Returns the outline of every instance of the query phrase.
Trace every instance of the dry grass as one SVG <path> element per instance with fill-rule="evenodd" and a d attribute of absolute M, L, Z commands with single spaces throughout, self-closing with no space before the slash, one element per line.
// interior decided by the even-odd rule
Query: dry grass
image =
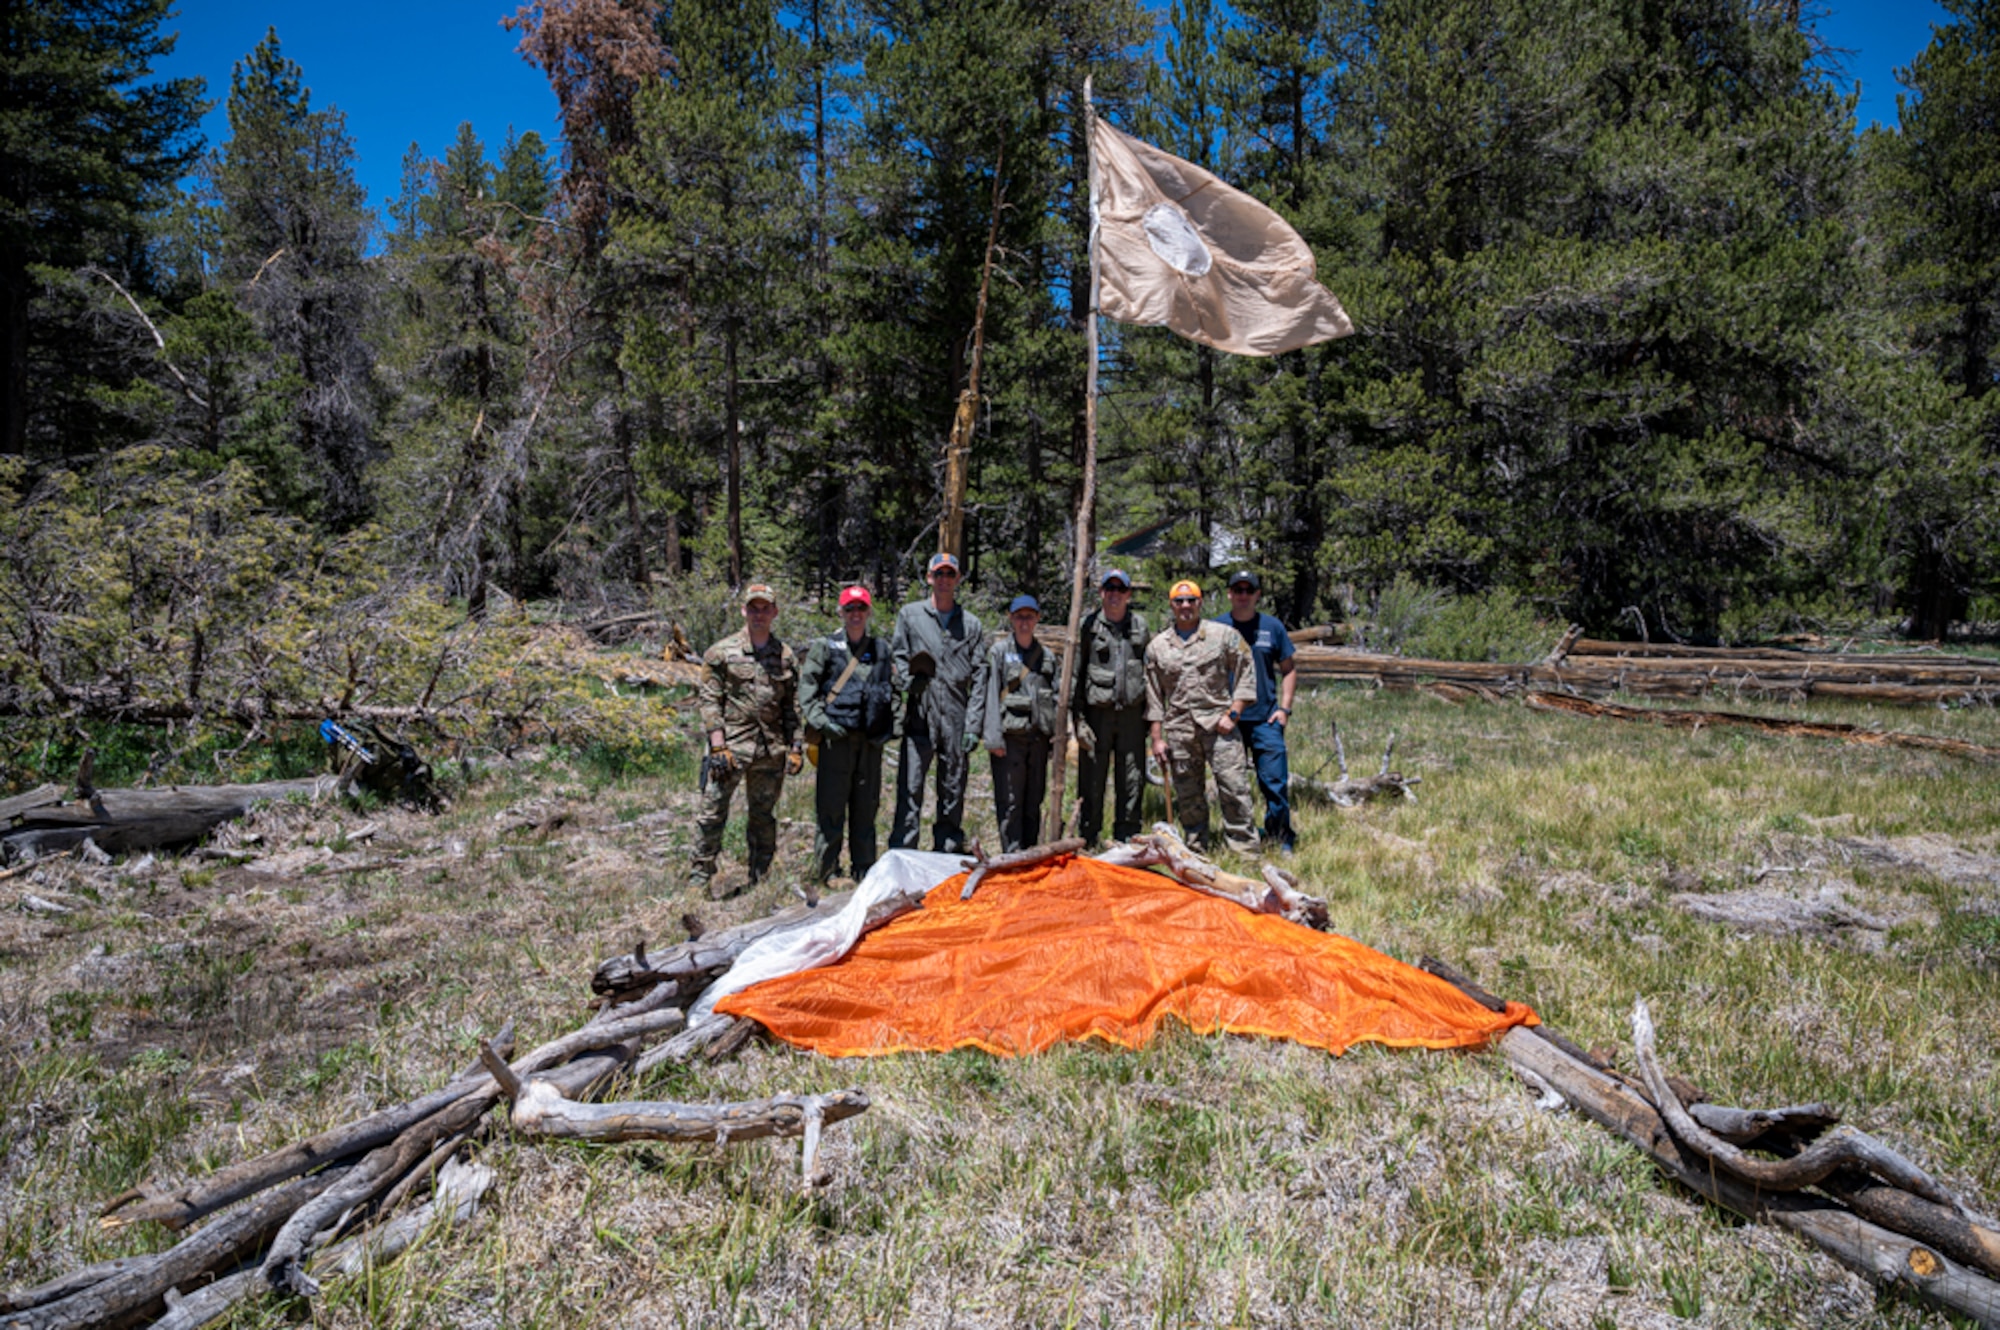
<path fill-rule="evenodd" d="M 626 1094 L 715 1099 L 859 1083 L 877 1107 L 830 1133 L 831 1188 L 802 1199 L 794 1145 L 759 1141 L 727 1150 L 484 1142 L 502 1181 L 486 1213 L 368 1278 L 333 1286 L 309 1316 L 324 1325 L 1564 1326 L 1933 1324 L 1937 1318 L 1874 1293 L 1794 1240 L 1701 1207 L 1589 1122 L 1540 1112 L 1497 1057 L 1358 1050 L 1339 1060 L 1296 1046 L 1177 1034 L 1138 1054 L 1079 1046 L 1016 1062 L 963 1053 L 838 1063 L 762 1046 L 730 1065 L 671 1071 Z M 1424 773 L 1420 804 L 1302 811 L 1301 875 L 1332 901 L 1337 928 L 1396 955 L 1445 955 L 1587 1044 L 1622 1044 L 1633 997 L 1652 998 L 1669 1063 L 1729 1102 L 1836 1101 L 1991 1213 L 2000 1201 L 2000 770 L 1920 753 L 1721 731 L 1689 734 L 1410 696 L 1326 690 L 1300 710 L 1294 764 L 1310 774 L 1336 713 L 1358 768 L 1396 731 L 1400 767 Z M 687 773 L 633 779 L 556 756 L 491 772 L 444 817 L 271 808 L 250 828 L 281 872 L 190 859 L 103 871 L 56 865 L 0 886 L 0 1279 L 20 1283 L 169 1240 L 160 1230 L 99 1231 L 96 1205 L 144 1177 L 192 1175 L 435 1085 L 470 1058 L 475 1037 L 513 1016 L 531 1041 L 579 1023 L 592 965 L 638 936 L 672 941 L 684 910 L 717 924 L 762 913 L 786 898 L 782 882 L 718 907 L 681 891 L 693 802 Z M 1809 714 L 2000 742 L 2000 716 L 1813 709 Z M 809 847 L 809 785 L 788 791 L 783 862 L 802 867 Z M 73 911 L 53 917 L 15 908 L 27 890 Z M 235 1324 L 286 1324 L 297 1313 L 264 1306 Z M 1718 924 L 1714 901 L 1749 913 Z"/>

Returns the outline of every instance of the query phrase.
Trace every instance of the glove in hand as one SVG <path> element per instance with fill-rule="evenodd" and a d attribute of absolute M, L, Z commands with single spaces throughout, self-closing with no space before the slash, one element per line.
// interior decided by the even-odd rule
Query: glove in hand
<path fill-rule="evenodd" d="M 1080 753 L 1086 757 L 1094 756 L 1095 744 L 1094 730 L 1086 723 L 1078 721 L 1075 727 L 1075 735 Z"/>
<path fill-rule="evenodd" d="M 834 722 L 829 721 L 821 726 L 821 734 L 823 742 L 837 741 L 846 738 L 848 733 L 846 727 Z"/>
<path fill-rule="evenodd" d="M 739 765 L 738 760 L 731 750 L 725 746 L 712 746 L 710 755 L 719 765 L 724 773 L 733 773 L 737 770 Z"/>
<path fill-rule="evenodd" d="M 963 736 L 962 745 L 963 752 L 968 755 L 975 751 L 980 745 L 980 738 L 977 734 L 968 732 Z"/>
<path fill-rule="evenodd" d="M 788 776 L 794 776 L 799 774 L 803 768 L 805 759 L 802 749 L 794 748 L 787 754 L 785 771 Z"/>

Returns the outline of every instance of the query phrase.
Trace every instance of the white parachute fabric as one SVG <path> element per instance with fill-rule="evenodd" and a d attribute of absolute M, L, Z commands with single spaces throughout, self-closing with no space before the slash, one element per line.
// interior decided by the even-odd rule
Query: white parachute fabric
<path fill-rule="evenodd" d="M 720 999 L 766 980 L 832 964 L 844 957 L 859 941 L 869 912 L 876 904 L 899 896 L 917 900 L 948 878 L 964 871 L 962 855 L 898 849 L 888 851 L 871 867 L 844 908 L 835 914 L 760 939 L 741 952 L 734 964 L 702 993 L 688 1015 L 687 1030 L 720 1018 L 713 1011 Z"/>

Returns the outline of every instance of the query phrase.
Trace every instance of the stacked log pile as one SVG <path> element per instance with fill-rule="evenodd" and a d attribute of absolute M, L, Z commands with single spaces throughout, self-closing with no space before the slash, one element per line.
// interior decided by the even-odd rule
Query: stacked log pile
<path fill-rule="evenodd" d="M 1971 1212 L 1919 1166 L 1869 1134 L 1840 1122 L 1838 1112 L 1824 1103 L 1754 1111 L 1709 1103 L 1701 1088 L 1666 1073 L 1658 1058 L 1651 1012 L 1642 998 L 1632 1014 L 1636 1075 L 1627 1075 L 1544 1026 L 1511 1028 L 1499 1041 L 1499 1049 L 1525 1082 L 1543 1095 L 1545 1107 L 1569 1106 L 1632 1145 L 1671 1177 L 1708 1201 L 1745 1217 L 1792 1231 L 1877 1286 L 1895 1289 L 1978 1325 L 2000 1330 L 2000 1224 Z M 1442 962 L 1426 957 L 1421 966 L 1496 1012 L 1506 1005 Z"/>
<path fill-rule="evenodd" d="M 2000 660 L 1916 653 L 1841 655 L 1767 648 L 1727 649 L 1652 646 L 1566 638 L 1566 645 L 1541 662 L 1523 664 L 1427 660 L 1320 646 L 1300 646 L 1295 658 L 1299 674 L 1306 680 L 1355 682 L 1399 690 L 1438 684 L 1493 696 L 1546 690 L 1600 698 L 1614 693 L 1681 698 L 1721 695 L 1790 701 L 1841 700 L 1917 706 L 1991 704 L 2000 701 Z"/>

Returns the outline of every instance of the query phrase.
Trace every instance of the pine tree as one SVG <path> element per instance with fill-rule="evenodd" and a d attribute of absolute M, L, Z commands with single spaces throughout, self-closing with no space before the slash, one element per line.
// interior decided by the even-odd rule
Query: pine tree
<path fill-rule="evenodd" d="M 171 52 L 176 38 L 159 30 L 172 13 L 171 0 L 11 0 L 0 50 L 0 339 L 5 343 L 5 368 L 0 377 L 0 453 L 22 453 L 29 445 L 34 403 L 29 392 L 29 360 L 39 358 L 60 379 L 75 369 L 76 345 L 55 346 L 31 318 L 35 265 L 68 270 L 95 263 L 122 274 L 126 286 L 143 294 L 151 287 L 146 251 L 146 222 L 199 151 L 196 123 L 204 108 L 200 79 L 149 81 L 154 61 Z M 43 429 L 37 447 L 86 452 L 97 445 L 89 438 L 60 438 Z M 66 396 L 45 376 L 36 397 Z"/>
<path fill-rule="evenodd" d="M 1899 96 L 1900 132 L 1870 137 L 1874 190 L 1870 225 L 1884 245 L 1888 301 L 1929 370 L 1958 397 L 1945 422 L 1934 411 L 1898 421 L 1898 435 L 1876 454 L 1878 491 L 1887 506 L 1889 576 L 1915 636 L 1940 639 L 1968 609 L 1973 593 L 1991 588 L 2000 572 L 2000 522 L 1989 499 L 1994 460 L 2000 453 L 2000 233 L 2000 163 L 1994 152 L 1996 122 L 2000 124 L 2000 5 L 1990 0 L 1945 0 L 1955 21 L 1935 28 L 1931 42 L 1901 75 L 1912 96 Z"/>
<path fill-rule="evenodd" d="M 227 105 L 231 137 L 205 164 L 205 191 L 220 217 L 219 279 L 237 293 L 273 350 L 292 364 L 299 388 L 290 410 L 294 446 L 309 468 L 306 480 L 317 519 L 334 527 L 351 525 L 367 513 L 364 471 L 373 454 L 373 353 L 364 336 L 373 297 L 363 259 L 372 220 L 353 172 L 353 147 L 339 111 L 313 109 L 298 66 L 283 55 L 274 29 L 235 66 Z"/>

